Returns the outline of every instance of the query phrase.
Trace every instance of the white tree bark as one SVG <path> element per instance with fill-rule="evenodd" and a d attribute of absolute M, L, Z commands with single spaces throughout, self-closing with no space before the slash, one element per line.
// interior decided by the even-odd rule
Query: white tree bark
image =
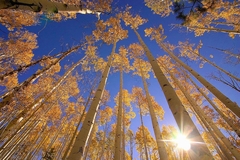
<path fill-rule="evenodd" d="M 144 147 L 146 159 L 147 160 L 149 159 L 148 156 L 147 146 L 146 143 L 147 145 L 146 138 L 144 130 L 144 127 L 142 115 L 141 105 L 139 104 L 138 103 L 140 112 L 140 117 L 142 129 L 142 134 L 144 145 Z"/>
<path fill-rule="evenodd" d="M 141 71 L 141 77 L 143 82 L 144 88 L 146 95 L 147 100 L 150 114 L 153 128 L 154 129 L 154 133 L 155 135 L 157 144 L 159 156 L 161 160 L 168 160 L 168 156 L 165 144 L 163 141 L 161 132 L 159 126 L 157 118 L 155 113 L 153 107 L 150 95 L 149 93 L 147 84 L 146 79 L 144 76 L 142 69 L 139 63 L 140 73 Z"/>
<path fill-rule="evenodd" d="M 126 152 L 125 151 L 122 147 L 122 142 L 121 144 L 122 140 L 122 116 L 123 108 L 122 110 L 123 105 L 122 101 L 123 85 L 123 76 L 122 65 L 120 68 L 120 84 L 119 101 L 118 108 L 117 123 L 116 130 L 115 141 L 115 145 L 114 160 L 121 160 L 125 158 L 126 157 L 122 157 L 122 152 Z"/>

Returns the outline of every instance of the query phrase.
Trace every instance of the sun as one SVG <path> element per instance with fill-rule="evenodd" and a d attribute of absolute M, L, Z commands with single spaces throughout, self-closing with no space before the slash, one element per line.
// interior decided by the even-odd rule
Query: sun
<path fill-rule="evenodd" d="M 182 149 L 187 151 L 188 150 L 191 148 L 191 144 L 190 140 L 186 139 L 186 136 L 179 134 L 175 140 L 175 142 L 176 142 L 178 146 L 176 147 L 182 148 Z"/>

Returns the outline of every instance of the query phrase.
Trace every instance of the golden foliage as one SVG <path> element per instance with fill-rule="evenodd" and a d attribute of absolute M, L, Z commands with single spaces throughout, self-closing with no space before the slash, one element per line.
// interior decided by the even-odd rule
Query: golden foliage
<path fill-rule="evenodd" d="M 170 0 L 144 0 L 146 6 L 150 8 L 150 9 L 154 11 L 154 13 L 161 15 L 162 17 L 166 16 L 170 16 L 168 15 L 172 12 L 171 7 L 173 4 L 174 3 Z"/>
<path fill-rule="evenodd" d="M 2 9 L 0 11 L 0 23 L 5 26 L 6 26 L 8 30 L 13 31 L 15 27 L 16 28 L 20 29 L 21 28 L 24 26 L 31 26 L 37 24 L 38 20 L 38 16 L 42 13 L 35 13 L 31 11 L 24 11 L 16 10 L 8 9 L 10 10 Z"/>
<path fill-rule="evenodd" d="M 3 80 L 1 81 L 0 79 L 0 86 L 5 86 L 8 90 L 13 88 L 17 86 L 18 84 L 18 78 L 17 74 L 12 74 L 14 75 L 9 76 Z"/>
<path fill-rule="evenodd" d="M 113 114 L 112 107 L 111 109 L 108 105 L 104 110 L 100 110 L 99 115 L 99 117 L 98 122 L 101 124 L 99 125 L 103 125 L 110 121 Z"/>
<path fill-rule="evenodd" d="M 125 47 L 121 46 L 119 49 L 119 54 L 116 54 L 116 52 L 113 56 L 113 62 L 112 66 L 114 67 L 114 71 L 122 71 L 128 73 L 131 69 L 132 71 L 132 68 L 130 64 L 130 62 L 127 55 L 128 51 Z"/>
<path fill-rule="evenodd" d="M 144 78 L 148 79 L 149 78 L 150 78 L 149 72 L 151 71 L 151 66 L 149 62 L 139 59 L 137 59 L 133 62 L 133 66 L 135 70 L 135 73 L 134 71 L 133 75 L 144 76 Z"/>
<path fill-rule="evenodd" d="M 133 29 L 138 29 L 139 26 L 147 22 L 147 20 L 142 18 L 140 15 L 136 15 L 134 16 L 129 12 L 131 11 L 129 11 L 131 7 L 128 7 L 123 13 L 119 14 L 119 17 L 121 17 L 125 23 L 126 26 L 131 25 L 129 26 Z"/>
<path fill-rule="evenodd" d="M 142 46 L 136 43 L 132 43 L 134 44 L 130 44 L 128 48 L 129 54 L 130 54 L 130 58 L 139 58 L 144 54 L 144 50 Z"/>
<path fill-rule="evenodd" d="M 102 40 L 106 43 L 109 44 L 113 44 L 113 43 L 123 39 L 127 38 L 128 34 L 128 31 L 123 29 L 122 28 L 120 24 L 120 19 L 117 17 L 110 17 L 109 19 L 104 22 L 101 20 L 97 22 L 96 26 L 96 30 L 95 30 L 92 32 L 96 40 Z"/>
<path fill-rule="evenodd" d="M 2 53 L 1 59 L 7 60 L 8 58 L 8 63 L 13 63 L 13 65 L 23 65 L 28 64 L 31 62 L 33 55 L 33 54 L 32 50 L 37 48 L 37 39 L 36 41 L 37 36 L 36 34 L 28 32 L 29 31 L 16 31 L 14 32 L 10 32 L 8 38 L 9 36 L 9 40 L 7 41 L 2 40 L 4 39 L 0 39 L 0 47 L 1 55 Z M 11 61 L 9 60 L 10 58 L 11 60 Z"/>
<path fill-rule="evenodd" d="M 166 36 L 164 34 L 164 30 L 162 26 L 163 25 L 159 25 L 157 28 L 153 28 L 151 27 L 144 30 L 145 32 L 145 36 L 151 37 L 149 38 L 152 40 L 154 39 L 158 42 L 160 42 L 164 40 L 165 38 L 166 40 Z"/>

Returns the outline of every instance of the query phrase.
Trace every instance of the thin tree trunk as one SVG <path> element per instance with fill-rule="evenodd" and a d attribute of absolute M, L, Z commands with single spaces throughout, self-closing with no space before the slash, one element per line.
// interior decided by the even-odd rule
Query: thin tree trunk
<path fill-rule="evenodd" d="M 196 78 L 211 92 L 224 104 L 234 113 L 239 117 L 240 117 L 240 109 L 237 104 L 233 102 L 221 92 L 215 87 L 212 85 L 205 79 L 201 76 L 195 71 L 184 63 L 169 50 L 162 42 L 158 42 L 158 43 L 162 49 L 170 55 L 173 59 L 187 70 Z"/>
<path fill-rule="evenodd" d="M 45 67 L 41 70 L 39 70 L 34 74 L 26 80 L 17 86 L 12 89 L 8 91 L 2 95 L 0 97 L 4 101 L 0 102 L 0 109 L 6 105 L 6 104 L 10 103 L 12 98 L 13 98 L 14 94 L 25 87 L 26 87 L 33 82 L 47 71 L 50 69 L 64 58 L 70 54 L 71 53 L 79 49 L 82 45 L 79 45 L 65 52 L 56 60 L 49 65 Z"/>
<path fill-rule="evenodd" d="M 106 140 L 107 128 L 107 127 L 105 124 L 104 131 L 103 142 L 100 154 L 99 159 L 99 160 L 103 160 L 102 159 L 104 152 Z"/>
<path fill-rule="evenodd" d="M 233 79 L 235 79 L 235 80 L 240 82 L 240 78 L 237 77 L 231 74 L 229 74 L 231 73 L 223 69 L 217 65 L 206 58 L 200 54 L 197 54 L 197 53 L 193 51 L 192 53 L 198 56 L 205 61 L 208 62 L 208 63 L 216 68 L 227 75 Z"/>
<path fill-rule="evenodd" d="M 171 86 L 167 79 L 158 65 L 157 62 L 152 55 L 150 51 L 146 45 L 141 38 L 141 37 L 138 32 L 134 29 L 134 31 L 136 34 L 140 43 L 144 49 L 144 51 L 145 51 L 149 61 L 161 87 L 164 93 L 170 108 L 182 134 L 184 134 L 189 138 L 195 141 L 201 142 L 204 144 L 200 146 L 198 145 L 192 145 L 192 149 L 191 150 L 196 154 L 197 154 L 198 159 L 204 159 L 204 157 L 207 159 L 211 159 L 212 156 L 199 133 L 196 127 L 191 119 L 189 115 L 184 108 L 181 102 L 177 96 L 174 90 Z M 196 159 L 195 155 L 194 157 L 193 155 L 192 159 Z"/>
<path fill-rule="evenodd" d="M 7 72 L 2 75 L 0 75 L 0 80 L 2 80 L 7 77 L 16 73 L 18 73 L 25 70 L 30 67 L 40 63 L 43 62 L 48 59 L 52 59 L 58 56 L 63 54 L 65 52 L 60 52 L 62 53 L 57 53 L 56 55 L 50 56 L 46 56 L 40 59 L 34 61 L 28 64 L 23 66 L 19 66 L 19 67 L 11 71 Z"/>
<path fill-rule="evenodd" d="M 123 157 L 122 159 L 125 160 L 126 159 L 125 150 L 125 126 L 126 128 L 125 119 L 125 105 L 123 105 L 123 111 L 122 115 L 123 119 L 122 124 L 123 122 L 123 125 L 122 129 L 123 127 L 122 131 L 123 129 L 122 134 L 122 147 L 123 155 L 122 153 Z"/>
<path fill-rule="evenodd" d="M 211 105 L 218 113 L 227 123 L 237 134 L 240 138 L 240 130 L 238 126 L 237 128 L 237 126 L 233 124 L 233 121 L 229 119 L 229 118 L 224 115 L 226 114 L 222 114 L 224 113 L 219 109 L 218 108 L 211 100 L 198 86 L 191 78 L 189 75 L 188 78 L 191 82 L 204 97 Z"/>
<path fill-rule="evenodd" d="M 112 62 L 112 57 L 116 47 L 116 42 L 114 42 L 111 54 L 108 60 L 108 62 L 102 75 L 102 78 L 100 82 L 97 90 L 94 97 L 89 109 L 87 113 L 81 129 L 79 133 L 76 138 L 76 140 L 71 151 L 69 157 L 66 159 L 73 160 L 79 160 L 82 158 L 86 144 L 88 141 L 95 119 L 103 93 L 107 79 L 110 69 Z"/>
<path fill-rule="evenodd" d="M 215 141 L 220 148 L 225 157 L 232 157 L 232 153 L 231 155 L 229 150 L 222 141 L 219 140 L 219 139 L 212 130 L 209 125 L 206 121 L 206 120 L 203 119 L 202 121 L 198 115 L 196 116 L 202 126 L 205 126 Z"/>
<path fill-rule="evenodd" d="M 140 117 L 142 129 L 142 134 L 144 143 L 144 147 L 146 159 L 146 160 L 150 159 L 148 157 L 148 154 L 146 142 L 147 137 L 145 136 L 144 127 L 142 115 L 142 112 L 140 104 L 138 104 L 139 106 L 140 113 Z"/>
<path fill-rule="evenodd" d="M 188 26 L 184 26 L 186 27 L 193 30 L 198 29 L 206 30 L 207 31 L 211 31 L 218 32 L 227 33 L 240 34 L 240 31 L 234 30 L 223 29 L 219 28 L 214 28 L 202 27 Z"/>
<path fill-rule="evenodd" d="M 120 71 L 120 84 L 119 101 L 118 110 L 117 123 L 116 130 L 115 141 L 115 145 L 114 160 L 121 160 L 125 158 L 123 156 L 122 158 L 123 149 L 121 145 L 122 139 L 122 112 L 123 108 L 122 110 L 123 105 L 122 101 L 123 85 L 123 75 L 122 66 L 121 64 Z"/>
<path fill-rule="evenodd" d="M 227 160 L 226 156 L 223 154 L 224 152 L 220 150 L 218 145 L 222 145 L 221 143 L 212 131 L 211 129 L 209 130 L 213 133 L 210 133 L 205 125 L 201 120 L 198 115 L 197 118 L 199 122 L 204 129 L 208 136 L 212 136 L 210 137 L 211 139 L 211 143 L 214 147 L 221 158 L 223 160 Z M 226 150 L 225 150 L 229 155 L 227 156 L 231 157 L 231 153 L 230 155 L 229 152 Z M 214 139 L 213 137 L 212 135 L 214 135 Z M 224 149 L 226 148 L 224 147 L 223 147 Z"/>
<path fill-rule="evenodd" d="M 140 73 L 141 71 L 141 77 L 143 82 L 144 88 L 146 95 L 147 100 L 150 114 L 153 128 L 154 130 L 154 132 L 156 139 L 158 150 L 159 156 L 161 160 L 168 160 L 168 156 L 167 152 L 166 147 L 163 141 L 161 132 L 159 126 L 158 121 L 156 117 L 156 115 L 153 108 L 152 102 L 148 89 L 147 83 L 143 73 L 142 68 L 139 63 Z"/>

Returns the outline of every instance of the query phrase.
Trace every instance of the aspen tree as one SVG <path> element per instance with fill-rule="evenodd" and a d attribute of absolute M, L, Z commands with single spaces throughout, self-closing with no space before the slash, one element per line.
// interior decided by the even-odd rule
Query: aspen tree
<path fill-rule="evenodd" d="M 123 72 L 129 72 L 130 68 L 129 62 L 127 56 L 127 49 L 123 47 L 120 47 L 119 50 L 119 55 L 117 54 L 114 55 L 113 65 L 115 69 L 115 70 L 119 70 L 120 74 L 120 83 L 118 107 L 117 126 L 116 130 L 115 143 L 115 152 L 114 159 L 116 160 L 125 159 L 125 157 L 123 157 L 121 158 L 122 155 L 126 155 L 122 152 L 125 152 L 125 148 L 122 148 L 122 140 L 123 142 L 122 136 L 123 138 L 122 131 L 122 124 L 124 119 L 122 118 L 123 114 Z"/>
<path fill-rule="evenodd" d="M 116 45 L 118 41 L 127 37 L 127 31 L 123 30 L 120 25 L 120 20 L 117 18 L 112 17 L 104 23 L 102 20 L 98 21 L 97 26 L 97 30 L 93 31 L 93 34 L 97 40 L 103 39 L 105 43 L 109 44 L 113 43 L 113 46 L 112 51 L 108 59 L 108 62 L 102 74 L 102 78 L 100 82 L 97 90 L 94 97 L 89 109 L 87 113 L 81 129 L 78 135 L 68 158 L 66 159 L 73 160 L 77 160 L 82 158 L 86 144 L 90 135 L 94 122 L 95 124 L 95 119 L 101 99 L 105 86 L 112 62 L 113 54 L 115 53 Z M 114 27 L 114 32 L 112 32 L 112 28 L 110 27 Z M 108 28 L 106 27 L 109 26 Z"/>
<path fill-rule="evenodd" d="M 123 16 L 124 21 L 126 25 L 130 25 L 136 35 L 146 54 L 154 72 L 164 93 L 170 108 L 172 112 L 180 130 L 182 134 L 186 134 L 187 138 L 194 139 L 194 141 L 202 142 L 204 144 L 200 146 L 194 145 L 192 145 L 192 150 L 191 148 L 193 154 L 189 156 L 194 159 L 196 158 L 203 159 L 208 159 L 212 157 L 208 149 L 200 135 L 196 127 L 191 119 L 189 115 L 184 108 L 181 102 L 177 96 L 174 90 L 171 86 L 167 79 L 158 65 L 157 62 L 146 45 L 137 31 L 138 26 L 144 23 L 145 21 L 138 15 L 135 17 L 131 16 L 129 12 L 125 12 Z"/>
<path fill-rule="evenodd" d="M 142 115 L 143 117 L 142 109 L 142 105 L 144 105 L 143 100 L 140 100 L 144 98 L 143 95 L 141 88 L 137 88 L 135 86 L 132 90 L 134 96 L 137 96 L 133 98 L 137 99 L 135 100 L 139 108 L 140 119 L 141 121 L 141 127 L 143 128 L 144 126 L 143 120 Z M 149 159 L 146 143 L 146 138 L 145 134 L 144 129 L 142 131 L 142 135 L 144 144 L 144 148 L 146 159 L 147 160 Z"/>
<path fill-rule="evenodd" d="M 148 105 L 150 114 L 151 115 L 152 125 L 154 130 L 155 138 L 156 136 L 157 145 L 158 149 L 159 157 L 164 159 L 168 159 L 168 157 L 164 142 L 162 141 L 162 137 L 155 111 L 154 110 L 154 104 L 151 99 L 146 80 L 146 78 L 149 78 L 150 76 L 148 72 L 150 71 L 150 67 L 149 63 L 146 62 L 140 59 L 140 58 L 144 52 L 143 53 L 143 49 L 141 46 L 134 44 L 129 46 L 129 47 L 131 50 L 131 57 L 135 59 L 133 65 L 136 69 L 136 71 L 134 74 L 141 76 L 144 87 L 144 90 L 145 92 Z"/>

